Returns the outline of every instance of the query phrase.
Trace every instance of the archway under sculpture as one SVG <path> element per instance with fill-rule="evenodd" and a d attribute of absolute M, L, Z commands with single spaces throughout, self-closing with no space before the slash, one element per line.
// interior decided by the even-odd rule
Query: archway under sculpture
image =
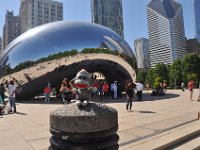
<path fill-rule="evenodd" d="M 102 73 L 105 77 L 108 82 L 111 83 L 116 80 L 123 85 L 127 81 L 125 80 L 130 80 L 135 81 L 136 77 L 135 70 L 121 57 L 110 54 L 94 53 L 90 54 L 78 54 L 74 56 L 65 57 L 58 59 L 53 60 L 40 63 L 27 69 L 22 70 L 11 75 L 4 76 L 4 79 L 10 80 L 9 79 L 11 76 L 16 78 L 22 83 L 23 91 L 19 96 L 22 98 L 30 98 L 43 93 L 43 89 L 47 82 L 51 83 L 52 87 L 56 87 L 64 78 L 72 79 L 76 74 L 79 71 L 84 67 L 89 73 L 98 72 Z"/>

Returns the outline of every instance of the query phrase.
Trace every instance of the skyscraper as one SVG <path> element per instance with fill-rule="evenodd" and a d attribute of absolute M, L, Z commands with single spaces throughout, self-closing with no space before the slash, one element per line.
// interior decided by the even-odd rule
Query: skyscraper
<path fill-rule="evenodd" d="M 124 37 L 123 17 L 122 2 L 122 0 L 91 0 L 91 6 L 92 22 L 103 25 L 111 29 L 117 33 L 121 36 Z"/>
<path fill-rule="evenodd" d="M 150 64 L 149 51 L 149 40 L 144 38 L 138 38 L 140 39 L 136 39 L 134 42 L 134 44 L 136 55 L 137 63 L 137 67 L 140 69 L 145 69 L 150 68 Z"/>
<path fill-rule="evenodd" d="M 195 0 L 191 1 L 193 2 L 193 18 L 194 22 L 195 34 L 195 39 L 196 37 L 199 43 L 200 41 L 200 0 Z"/>
<path fill-rule="evenodd" d="M 63 20 L 63 4 L 60 2 L 49 0 L 21 0 L 20 11 L 20 28 L 22 33 L 30 29 L 39 25 L 40 25 L 51 22 Z"/>
<path fill-rule="evenodd" d="M 159 63 L 170 64 L 177 58 L 181 58 L 185 55 L 186 51 L 185 36 L 184 26 L 183 15 L 182 6 L 178 3 L 172 0 L 153 0 L 148 4 L 147 9 L 148 29 L 149 37 L 150 51 L 150 55 L 151 67 L 155 67 L 154 66 Z"/>
<path fill-rule="evenodd" d="M 7 9 L 7 12 L 5 16 L 5 24 L 3 28 L 3 48 L 4 50 L 6 46 L 17 37 L 20 35 L 20 22 L 18 14 L 17 16 L 14 16 L 13 11 L 8 11 Z"/>

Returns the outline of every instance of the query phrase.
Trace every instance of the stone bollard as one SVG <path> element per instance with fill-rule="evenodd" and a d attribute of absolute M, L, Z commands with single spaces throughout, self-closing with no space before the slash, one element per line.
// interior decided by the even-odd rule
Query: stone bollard
<path fill-rule="evenodd" d="M 50 113 L 50 131 L 52 135 L 50 139 L 50 145 L 49 150 L 118 150 L 119 145 L 118 144 L 119 137 L 116 133 L 118 129 L 118 114 L 115 109 L 108 106 L 96 103 L 89 102 L 87 106 L 83 107 L 79 107 L 74 103 L 69 104 L 59 108 L 54 111 Z"/>

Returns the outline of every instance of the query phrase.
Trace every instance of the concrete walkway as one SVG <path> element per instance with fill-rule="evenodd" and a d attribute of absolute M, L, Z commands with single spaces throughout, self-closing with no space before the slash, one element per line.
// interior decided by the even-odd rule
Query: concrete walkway
<path fill-rule="evenodd" d="M 126 99 L 112 100 L 108 100 L 105 104 L 113 107 L 118 110 L 119 122 L 119 129 L 118 133 L 120 137 L 119 146 L 120 144 L 120 150 L 129 149 L 146 149 L 152 149 L 149 147 L 145 147 L 145 142 L 151 141 L 154 137 L 173 130 L 175 131 L 180 127 L 192 123 L 197 120 L 197 112 L 200 111 L 200 102 L 197 102 L 198 90 L 194 91 L 193 101 L 189 101 L 189 91 L 182 92 L 179 90 L 168 90 L 167 95 L 165 96 L 156 96 L 154 97 L 150 96 L 150 93 L 144 93 L 142 102 L 135 101 L 133 104 L 133 112 L 127 112 L 125 108 L 126 103 Z M 5 150 L 47 150 L 49 145 L 49 137 L 51 136 L 49 132 L 49 116 L 50 112 L 58 107 L 63 106 L 60 104 L 56 104 L 55 99 L 52 103 L 54 104 L 44 104 L 44 101 L 35 100 L 35 101 L 19 103 L 17 105 L 17 109 L 18 113 L 14 114 L 8 114 L 0 117 L 0 149 Z M 142 148 L 141 145 L 144 145 Z M 193 128 L 192 126 L 189 127 Z"/>

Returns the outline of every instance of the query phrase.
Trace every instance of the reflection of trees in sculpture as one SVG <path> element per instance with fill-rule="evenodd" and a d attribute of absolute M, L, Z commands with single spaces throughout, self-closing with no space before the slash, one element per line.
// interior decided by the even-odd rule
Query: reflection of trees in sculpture
<path fill-rule="evenodd" d="M 78 50 L 77 49 L 73 49 L 70 51 L 59 52 L 59 53 L 47 56 L 48 57 L 41 58 L 35 61 L 26 61 L 15 66 L 12 70 L 10 66 L 5 66 L 4 69 L 3 76 L 14 73 L 33 66 L 39 63 L 40 63 L 57 59 L 70 56 L 74 56 L 78 54 Z M 110 54 L 114 55 L 119 56 L 129 63 L 133 68 L 134 69 L 136 69 L 136 61 L 131 57 L 125 54 L 121 53 L 120 53 L 116 50 L 112 50 L 100 48 L 86 48 L 79 52 L 84 54 L 95 53 L 99 53 Z"/>

